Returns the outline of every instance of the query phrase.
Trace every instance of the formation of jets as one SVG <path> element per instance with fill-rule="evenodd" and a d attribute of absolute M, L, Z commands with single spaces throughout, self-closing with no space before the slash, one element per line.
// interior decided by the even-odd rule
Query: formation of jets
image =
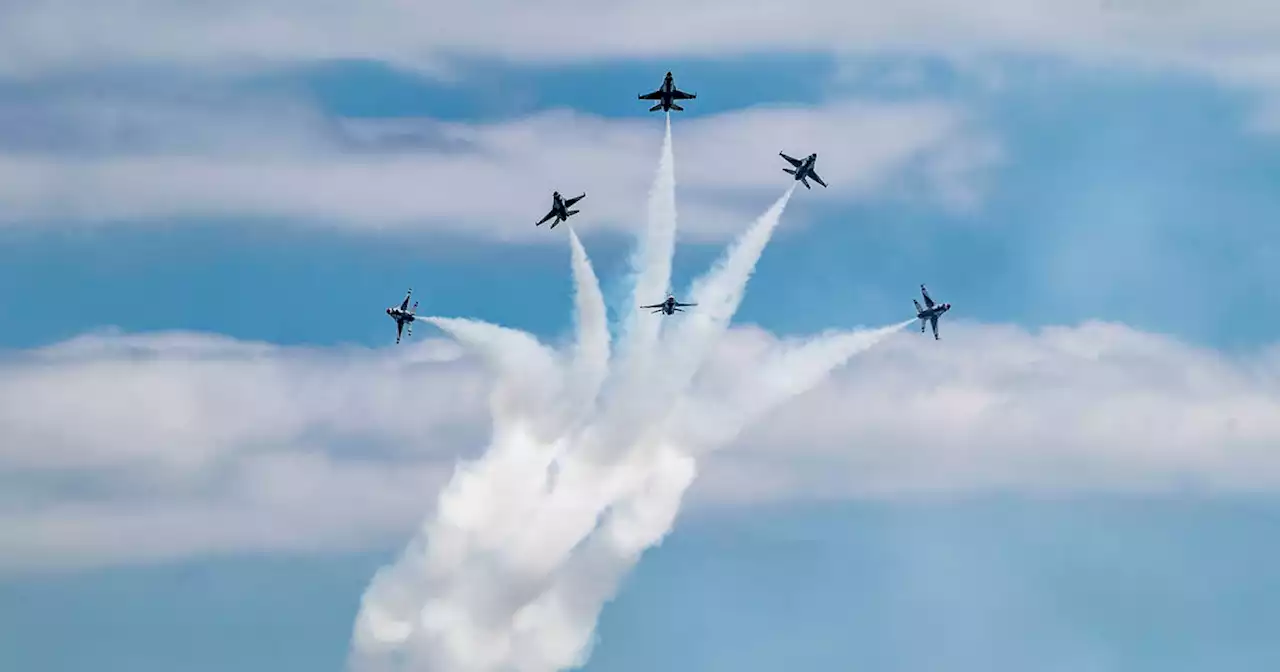
<path fill-rule="evenodd" d="M 638 95 L 639 100 L 658 101 L 648 111 L 684 111 L 683 107 L 674 101 L 693 100 L 698 95 L 680 90 L 675 86 L 673 72 L 667 72 L 660 87 L 652 92 Z M 826 188 L 827 184 L 815 171 L 818 154 L 814 152 L 803 159 L 796 159 L 780 151 L 779 155 L 792 166 L 782 170 L 791 175 L 807 189 L 811 189 L 810 180 Z M 938 339 L 938 319 L 952 307 L 950 303 L 937 304 L 930 296 L 926 288 L 922 283 L 921 291 L 925 305 L 913 299 L 916 310 L 916 317 L 921 320 L 921 333 L 925 332 L 926 324 L 931 324 L 934 336 Z M 551 229 L 581 211 L 570 208 L 587 196 L 585 192 L 576 197 L 565 199 L 559 191 L 552 191 L 552 209 L 534 225 L 539 227 L 551 219 Z M 401 340 L 402 335 L 411 335 L 417 304 L 409 307 L 411 289 L 398 307 L 387 308 L 386 313 L 395 320 L 397 327 L 397 345 Z M 696 306 L 696 303 L 682 303 L 669 295 L 663 302 L 640 307 L 644 309 L 652 309 L 652 314 L 672 315 L 676 312 L 684 312 L 683 308 Z"/>

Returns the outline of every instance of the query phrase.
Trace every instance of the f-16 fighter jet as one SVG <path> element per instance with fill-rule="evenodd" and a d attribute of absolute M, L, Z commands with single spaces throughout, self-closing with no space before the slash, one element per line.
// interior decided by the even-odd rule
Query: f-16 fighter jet
<path fill-rule="evenodd" d="M 698 304 L 690 303 L 680 303 L 674 297 L 669 295 L 663 303 L 644 306 L 640 307 L 644 309 L 654 309 L 651 314 L 664 313 L 671 316 L 675 312 L 686 312 L 680 309 L 686 307 L 696 306 Z"/>
<path fill-rule="evenodd" d="M 921 321 L 921 333 L 925 333 L 925 327 L 927 321 L 932 325 L 932 330 L 936 340 L 938 340 L 938 318 L 951 309 L 951 304 L 947 303 L 937 304 L 930 296 L 925 286 L 922 283 L 921 290 L 925 305 L 922 309 L 920 302 L 913 299 L 917 312 L 917 316 Z"/>
<path fill-rule="evenodd" d="M 827 185 L 814 170 L 815 163 L 818 155 L 814 153 L 810 155 L 803 160 L 799 160 L 780 152 L 780 156 L 791 164 L 794 168 L 783 168 L 784 172 L 794 175 L 796 180 L 802 182 L 807 189 L 812 188 L 806 178 L 812 179 L 825 188 Z"/>
<path fill-rule="evenodd" d="M 396 343 L 400 344 L 402 333 L 408 324 L 408 330 L 407 335 L 412 335 L 412 324 L 416 318 L 415 312 L 419 302 L 415 301 L 411 309 L 409 306 L 409 302 L 412 290 L 410 288 L 403 301 L 398 307 L 394 306 L 386 309 L 386 314 L 390 316 L 396 321 L 397 327 L 397 334 Z"/>
<path fill-rule="evenodd" d="M 668 111 L 672 110 L 683 111 L 684 108 L 674 102 L 676 100 L 687 100 L 696 98 L 696 94 L 686 93 L 675 88 L 672 73 L 667 72 L 661 87 L 652 93 L 638 95 L 639 100 L 656 100 L 660 102 L 649 109 L 650 112 L 659 110 Z"/>
<path fill-rule="evenodd" d="M 559 223 L 565 221 L 571 216 L 581 211 L 567 209 L 585 197 L 585 193 L 579 196 L 565 200 L 557 190 L 553 194 L 553 206 L 546 216 L 537 222 L 535 226 L 539 226 L 549 220 L 555 217 L 555 221 L 551 224 L 550 229 L 554 229 Z"/>

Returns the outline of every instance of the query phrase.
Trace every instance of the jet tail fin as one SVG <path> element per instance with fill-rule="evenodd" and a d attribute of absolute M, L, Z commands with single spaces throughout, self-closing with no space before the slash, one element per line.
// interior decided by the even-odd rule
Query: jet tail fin
<path fill-rule="evenodd" d="M 413 304 L 412 308 L 410 309 L 410 313 L 416 313 L 416 310 L 419 302 L 415 301 Z"/>
<path fill-rule="evenodd" d="M 660 103 L 655 105 L 649 109 L 650 112 L 657 111 L 661 109 L 662 109 L 662 105 Z"/>

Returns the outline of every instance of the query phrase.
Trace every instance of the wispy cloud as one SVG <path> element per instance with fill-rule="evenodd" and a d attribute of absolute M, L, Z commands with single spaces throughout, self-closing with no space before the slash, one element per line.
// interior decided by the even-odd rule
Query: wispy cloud
<path fill-rule="evenodd" d="M 585 230 L 629 228 L 639 223 L 662 132 L 661 119 L 616 120 L 560 110 L 516 120 L 485 124 L 467 124 L 426 119 L 360 120 L 330 118 L 299 104 L 253 101 L 151 104 L 136 100 L 117 102 L 80 99 L 0 106 L 0 117 L 18 121 L 0 134 L 0 217 L 10 225 L 61 223 L 153 223 L 184 218 L 247 216 L 351 229 L 434 228 L 515 241 L 546 233 L 532 226 L 549 208 L 551 190 L 589 194 L 577 223 Z M 820 195 L 845 200 L 903 196 L 930 199 L 943 206 L 971 206 L 980 196 L 983 170 L 999 158 L 996 144 L 955 107 L 934 101 L 894 104 L 846 100 L 815 108 L 763 106 L 678 123 L 677 179 L 684 194 L 686 230 L 696 237 L 714 237 L 739 229 L 756 208 L 749 196 L 768 200 L 787 184 L 778 152 L 824 151 L 820 172 L 832 187 Z"/>
<path fill-rule="evenodd" d="M 7 356 L 0 365 L 0 522 L 0 554 L 10 570 L 132 562 L 231 551 L 313 550 L 394 545 L 415 525 L 460 456 L 469 456 L 485 442 L 488 376 L 448 341 L 427 341 L 389 350 L 287 348 L 191 334 L 102 335 Z M 1272 351 L 1238 359 L 1118 325 L 1093 323 L 1029 333 L 1013 327 L 956 324 L 946 328 L 943 342 L 908 333 L 857 360 L 830 382 L 799 399 L 744 436 L 735 448 L 707 457 L 691 495 L 704 506 L 725 506 L 779 499 L 934 496 L 993 490 L 1030 492 L 1273 491 L 1280 486 L 1280 460 L 1271 448 L 1280 440 L 1280 360 Z M 736 329 L 698 385 L 715 386 L 721 372 L 745 367 L 778 344 L 775 337 L 756 328 Z"/>
<path fill-rule="evenodd" d="M 1179 67 L 1204 72 L 1237 72 L 1241 63 L 1274 60 L 1280 52 L 1280 20 L 1267 0 L 1182 1 L 1114 0 L 1081 3 L 1070 0 L 1001 0 L 985 3 L 908 0 L 897 2 L 806 0 L 767 7 L 717 0 L 690 5 L 673 0 L 604 5 L 586 0 L 560 0 L 535 6 L 501 0 L 448 4 L 378 0 L 358 3 L 291 0 L 233 0 L 221 3 L 175 3 L 162 0 L 105 0 L 88 5 L 67 0 L 7 3 L 0 11 L 0 64 L 13 75 L 125 65 L 260 68 L 280 64 L 331 59 L 373 59 L 418 69 L 441 69 L 455 56 L 490 57 L 550 64 L 606 58 L 720 56 L 753 52 L 863 53 L 906 52 L 960 56 L 1003 53 L 1059 56 L 1079 61 Z"/>

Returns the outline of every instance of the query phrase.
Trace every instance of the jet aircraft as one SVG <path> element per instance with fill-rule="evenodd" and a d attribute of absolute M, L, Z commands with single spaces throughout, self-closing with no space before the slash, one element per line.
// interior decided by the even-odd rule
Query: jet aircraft
<path fill-rule="evenodd" d="M 802 182 L 807 189 L 811 188 L 807 178 L 810 178 L 825 188 L 827 185 L 814 170 L 818 153 L 811 154 L 803 160 L 799 160 L 780 152 L 780 156 L 790 163 L 794 168 L 783 168 L 784 172 L 794 175 L 796 180 Z"/>
<path fill-rule="evenodd" d="M 698 304 L 690 303 L 680 303 L 674 297 L 669 295 L 663 303 L 644 306 L 640 307 L 644 309 L 654 309 L 651 314 L 664 313 L 667 315 L 672 315 L 676 312 L 686 312 L 680 309 L 686 307 L 696 306 Z"/>
<path fill-rule="evenodd" d="M 686 93 L 675 88 L 672 73 L 667 72 L 660 88 L 650 93 L 638 95 L 639 100 L 655 100 L 660 101 L 648 110 L 651 112 L 660 110 L 667 111 L 673 110 L 682 111 L 685 109 L 673 101 L 677 100 L 687 100 L 696 98 L 696 94 Z"/>
<path fill-rule="evenodd" d="M 932 330 L 936 340 L 938 340 L 938 318 L 951 309 L 951 304 L 947 303 L 937 304 L 930 296 L 924 284 L 921 284 L 921 291 L 926 306 L 922 308 L 920 302 L 913 299 L 917 312 L 917 316 L 921 321 L 921 333 L 925 333 L 926 321 L 932 325 Z"/>
<path fill-rule="evenodd" d="M 409 306 L 409 302 L 412 290 L 410 288 L 401 304 L 397 307 L 395 306 L 387 308 L 385 312 L 395 320 L 397 325 L 397 334 L 396 343 L 400 344 L 402 333 L 408 324 L 408 331 L 407 335 L 412 335 L 412 324 L 416 318 L 415 312 L 419 302 L 415 301 L 411 309 Z"/>
<path fill-rule="evenodd" d="M 537 222 L 535 226 L 539 226 L 549 220 L 555 218 L 550 227 L 552 230 L 561 222 L 565 221 L 571 216 L 581 211 L 567 209 L 585 197 L 585 193 L 579 196 L 565 200 L 557 190 L 553 194 L 553 206 L 546 216 Z"/>

